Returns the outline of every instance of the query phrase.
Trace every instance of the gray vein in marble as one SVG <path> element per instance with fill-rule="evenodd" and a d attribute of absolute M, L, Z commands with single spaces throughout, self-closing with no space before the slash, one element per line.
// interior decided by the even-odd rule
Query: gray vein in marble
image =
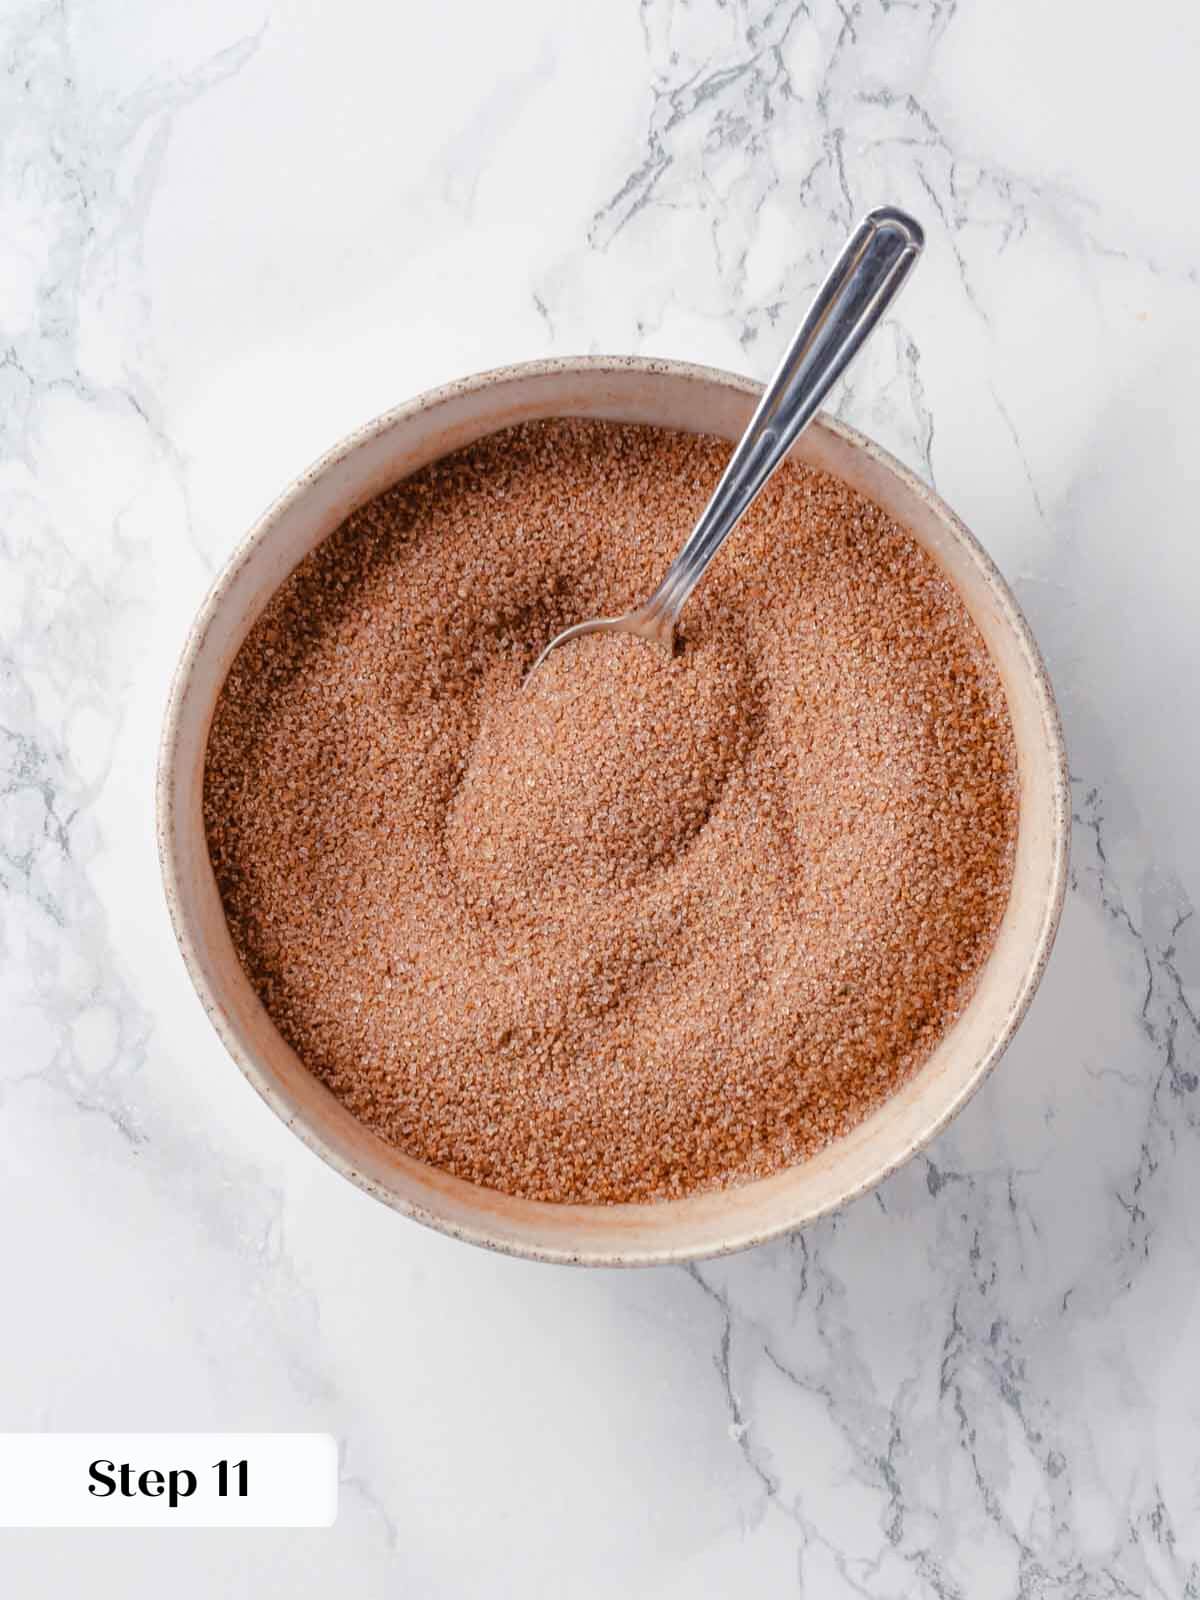
<path fill-rule="evenodd" d="M 1049 526 L 1049 521 L 1018 431 L 1010 413 L 1001 398 L 994 385 L 988 385 L 996 406 L 1010 435 L 1024 474 L 1039 517 L 1044 525 Z"/>
<path fill-rule="evenodd" d="M 778 1495 L 779 1483 L 775 1476 L 756 1456 L 749 1437 L 749 1427 L 736 1391 L 731 1371 L 731 1352 L 734 1324 L 734 1314 L 727 1297 L 707 1281 L 700 1267 L 693 1263 L 683 1269 L 712 1303 L 718 1307 L 722 1321 L 720 1337 L 713 1361 L 722 1388 L 724 1401 L 730 1417 L 729 1431 L 747 1466 L 758 1480 L 767 1499 L 772 1500 Z"/>

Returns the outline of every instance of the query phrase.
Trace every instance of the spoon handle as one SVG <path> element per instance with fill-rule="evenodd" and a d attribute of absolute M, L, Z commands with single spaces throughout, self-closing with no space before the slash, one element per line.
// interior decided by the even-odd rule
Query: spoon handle
<path fill-rule="evenodd" d="M 923 230 L 915 220 L 898 209 L 883 207 L 870 212 L 859 224 L 839 256 L 783 358 L 699 521 L 652 597 L 640 608 L 642 615 L 655 618 L 668 636 L 678 613 L 727 537 L 816 411 L 833 383 L 846 369 L 904 283 L 924 246 Z"/>

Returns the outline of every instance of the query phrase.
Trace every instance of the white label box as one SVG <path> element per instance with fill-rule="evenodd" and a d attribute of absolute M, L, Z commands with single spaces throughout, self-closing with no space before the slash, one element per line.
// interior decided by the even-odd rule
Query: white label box
<path fill-rule="evenodd" d="M 312 1528 L 333 1526 L 338 1510 L 338 1450 L 333 1436 L 319 1433 L 0 1433 L 0 1528 L 182 1527 Z"/>

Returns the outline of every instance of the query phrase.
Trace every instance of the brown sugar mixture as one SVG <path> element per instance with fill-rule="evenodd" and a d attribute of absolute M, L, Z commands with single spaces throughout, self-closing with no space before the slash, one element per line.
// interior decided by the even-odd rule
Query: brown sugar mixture
<path fill-rule="evenodd" d="M 504 1192 L 566 1203 L 668 1198 L 764 1175 L 805 1158 L 852 1127 L 920 1065 L 967 1001 L 1008 900 L 1017 819 L 1016 754 L 999 677 L 953 589 L 905 531 L 836 479 L 793 465 L 779 471 L 684 610 L 682 644 L 674 660 L 642 641 L 602 634 L 558 650 L 523 688 L 530 662 L 555 631 L 586 616 L 617 613 L 649 593 L 704 505 L 730 451 L 723 441 L 653 428 L 564 420 L 511 428 L 428 467 L 352 515 L 283 585 L 241 649 L 222 691 L 209 741 L 204 802 L 209 848 L 234 942 L 247 974 L 286 1040 L 357 1117 L 414 1157 Z"/>

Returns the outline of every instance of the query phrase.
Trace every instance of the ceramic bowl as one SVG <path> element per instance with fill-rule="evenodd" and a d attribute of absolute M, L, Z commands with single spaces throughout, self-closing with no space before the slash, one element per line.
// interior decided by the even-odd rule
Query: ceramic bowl
<path fill-rule="evenodd" d="M 807 1223 L 875 1185 L 942 1130 L 997 1062 L 1026 1011 L 1048 958 L 1060 915 L 1067 874 L 1069 807 L 1064 747 L 1052 690 L 1033 638 L 1006 584 L 975 539 L 939 497 L 870 440 L 826 416 L 813 422 L 792 456 L 841 478 L 912 532 L 956 587 L 991 652 L 1007 693 L 1019 759 L 1020 815 L 1013 894 L 972 1001 L 920 1071 L 853 1131 L 814 1158 L 766 1179 L 677 1201 L 613 1206 L 567 1206 L 513 1198 L 447 1175 L 393 1149 L 351 1116 L 283 1041 L 243 974 L 229 936 L 206 848 L 201 807 L 206 742 L 216 698 L 240 644 L 283 578 L 358 506 L 426 463 L 498 429 L 527 419 L 574 416 L 656 424 L 736 439 L 748 420 L 761 389 L 750 380 L 688 364 L 637 359 L 581 358 L 539 362 L 491 372 L 435 390 L 383 416 L 336 446 L 287 490 L 245 537 L 205 601 L 188 638 L 170 695 L 158 773 L 159 848 L 171 917 L 191 979 L 230 1053 L 263 1099 L 306 1144 L 346 1178 L 408 1216 L 471 1243 L 547 1261 L 635 1265 L 683 1261 L 748 1247 Z"/>

